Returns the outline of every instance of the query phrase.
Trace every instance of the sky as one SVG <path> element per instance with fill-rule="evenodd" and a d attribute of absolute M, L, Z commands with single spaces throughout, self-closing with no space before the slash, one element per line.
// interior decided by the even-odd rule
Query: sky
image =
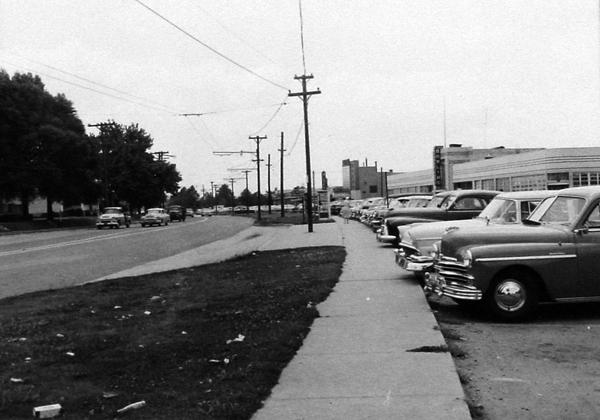
<path fill-rule="evenodd" d="M 51 94 L 65 93 L 85 125 L 113 120 L 121 125 L 137 124 L 154 139 L 153 152 L 166 152 L 183 177 L 180 186 L 206 190 L 234 179 L 234 194 L 246 187 L 244 170 L 255 169 L 248 174 L 249 190 L 256 191 L 255 154 L 256 142 L 249 137 L 260 136 L 261 174 L 261 191 L 266 191 L 269 154 L 272 189 L 279 187 L 281 136 L 284 140 L 284 180 L 286 189 L 306 184 L 306 165 L 303 104 L 301 98 L 288 96 L 303 90 L 297 76 L 312 75 L 307 84 L 308 91 L 321 91 L 308 99 L 311 166 L 319 189 L 321 172 L 326 171 L 330 186 L 342 185 L 342 160 L 349 159 L 395 172 L 407 172 L 432 168 L 433 146 L 456 143 L 476 148 L 507 147 L 600 147 L 600 69 L 599 0 L 351 0 L 206 0 L 0 0 L 0 66 L 12 76 L 15 72 L 39 74 Z M 225 156 L 214 152 L 236 152 Z"/>

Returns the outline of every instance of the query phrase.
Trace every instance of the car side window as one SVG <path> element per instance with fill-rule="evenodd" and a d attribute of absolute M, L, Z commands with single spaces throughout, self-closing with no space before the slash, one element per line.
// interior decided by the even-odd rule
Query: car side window
<path fill-rule="evenodd" d="M 486 206 L 484 201 L 482 199 L 475 197 L 465 197 L 457 199 L 454 205 L 454 210 L 483 210 Z"/>
<path fill-rule="evenodd" d="M 589 229 L 600 230 L 600 209 L 599 205 L 595 205 L 588 217 L 586 223 Z"/>

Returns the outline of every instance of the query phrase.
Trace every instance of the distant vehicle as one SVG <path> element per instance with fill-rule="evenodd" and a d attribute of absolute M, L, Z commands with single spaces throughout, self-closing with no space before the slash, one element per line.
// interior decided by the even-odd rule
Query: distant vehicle
<path fill-rule="evenodd" d="M 150 208 L 147 212 L 141 219 L 141 227 L 157 225 L 160 226 L 163 224 L 167 226 L 170 220 L 169 214 L 162 208 Z"/>
<path fill-rule="evenodd" d="M 123 211 L 122 207 L 106 207 L 101 215 L 97 218 L 96 225 L 97 229 L 102 229 L 103 227 L 116 228 L 120 228 L 121 226 L 125 226 L 129 229 L 131 222 L 131 217 Z"/>
<path fill-rule="evenodd" d="M 172 205 L 174 206 L 169 206 L 168 211 L 171 223 L 175 220 L 181 221 L 185 221 L 186 217 L 186 210 L 184 207 L 177 205 Z"/>
<path fill-rule="evenodd" d="M 187 209 L 186 212 L 186 216 L 189 217 L 193 218 L 194 217 L 194 213 L 192 209 Z"/>

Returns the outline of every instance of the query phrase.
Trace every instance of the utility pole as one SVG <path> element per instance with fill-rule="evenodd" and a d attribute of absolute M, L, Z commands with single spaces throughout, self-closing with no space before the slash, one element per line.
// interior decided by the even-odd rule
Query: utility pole
<path fill-rule="evenodd" d="M 261 163 L 260 154 L 260 142 L 268 137 L 266 136 L 253 136 L 248 137 L 256 142 L 256 151 L 257 173 L 257 185 L 258 191 L 257 195 L 258 201 L 258 221 L 261 221 L 261 195 L 260 172 L 260 161 Z"/>
<path fill-rule="evenodd" d="M 104 200 L 104 207 L 112 205 L 112 193 L 109 197 L 109 185 L 108 172 L 107 151 L 105 146 L 104 135 L 105 127 L 115 126 L 115 122 L 110 122 L 108 123 L 88 124 L 88 127 L 92 127 L 99 128 L 100 133 L 99 137 L 101 144 L 102 153 L 103 169 L 103 183 L 102 181 Z"/>
<path fill-rule="evenodd" d="M 285 217 L 285 212 L 284 205 L 285 207 L 284 196 L 284 151 L 286 151 L 284 148 L 284 134 L 285 133 L 281 132 L 281 148 L 277 150 L 280 151 L 280 195 L 281 213 L 281 217 Z"/>
<path fill-rule="evenodd" d="M 271 156 L 272 155 L 268 154 L 268 161 L 267 165 L 268 171 L 268 213 L 271 214 L 272 197 L 271 188 Z"/>
<path fill-rule="evenodd" d="M 304 114 L 305 141 L 306 161 L 306 171 L 307 193 L 308 219 L 308 232 L 313 232 L 313 219 L 312 196 L 311 168 L 310 157 L 309 127 L 308 122 L 308 99 L 314 94 L 321 94 L 320 90 L 307 92 L 307 80 L 313 78 L 312 74 L 309 76 L 305 75 L 301 76 L 295 76 L 294 79 L 301 80 L 302 86 L 302 92 L 298 93 L 292 93 L 290 92 L 288 96 L 297 96 L 301 98 L 303 102 Z"/>

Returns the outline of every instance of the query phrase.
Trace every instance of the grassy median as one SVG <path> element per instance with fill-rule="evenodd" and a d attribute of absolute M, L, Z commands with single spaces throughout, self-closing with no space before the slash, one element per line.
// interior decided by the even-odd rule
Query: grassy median
<path fill-rule="evenodd" d="M 277 381 L 282 370 L 294 356 L 318 314 L 315 305 L 325 300 L 338 280 L 346 253 L 341 247 L 323 247 L 255 253 L 222 263 L 132 278 L 106 281 L 73 288 L 40 292 L 0 300 L 0 418 L 14 419 L 31 418 L 33 407 L 59 403 L 63 409 L 62 419 L 114 419 L 119 409 L 144 400 L 144 407 L 123 413 L 128 419 L 249 419 L 260 407 Z"/>

